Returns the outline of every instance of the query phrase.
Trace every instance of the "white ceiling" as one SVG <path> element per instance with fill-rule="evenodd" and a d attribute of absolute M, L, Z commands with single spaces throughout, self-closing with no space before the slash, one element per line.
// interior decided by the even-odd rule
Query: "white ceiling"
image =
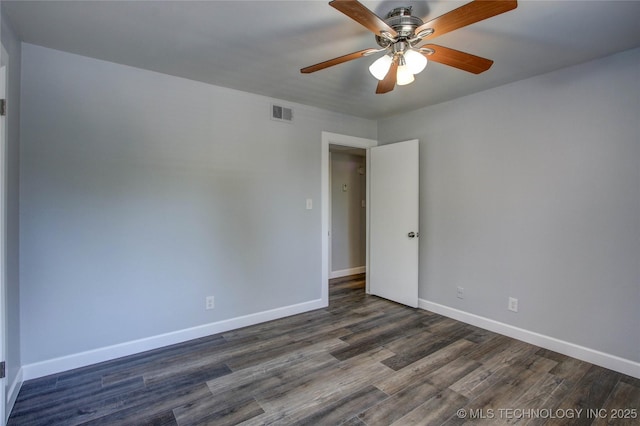
<path fill-rule="evenodd" d="M 368 72 L 368 66 L 376 57 L 362 58 L 311 74 L 300 74 L 300 68 L 362 49 L 377 46 L 371 33 L 323 1 L 237 1 L 2 1 L 2 11 L 23 41 L 34 44 L 204 82 L 367 118 L 376 119 L 444 101 L 640 46 L 640 1 L 521 0 L 517 9 L 430 40 L 431 42 L 495 60 L 493 67 L 483 74 L 475 75 L 436 63 L 429 64 L 412 85 L 398 87 L 391 93 L 379 95 L 374 94 L 377 82 Z M 425 1 L 361 1 L 364 5 L 382 17 L 394 7 L 412 5 L 414 14 L 426 20 L 439 16 L 468 2 L 429 0 Z"/>

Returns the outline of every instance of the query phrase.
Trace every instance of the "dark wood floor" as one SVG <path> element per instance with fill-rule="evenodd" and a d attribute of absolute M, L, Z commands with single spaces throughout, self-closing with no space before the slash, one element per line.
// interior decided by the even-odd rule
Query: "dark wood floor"
<path fill-rule="evenodd" d="M 364 293 L 364 276 L 332 281 L 330 288 L 330 307 L 323 309 L 26 382 L 20 392 L 8 424 L 13 425 L 73 425 L 80 424 L 121 425 L 218 425 L 247 424 L 371 425 L 546 424 L 640 424 L 640 380 L 428 312 L 409 308 Z"/>

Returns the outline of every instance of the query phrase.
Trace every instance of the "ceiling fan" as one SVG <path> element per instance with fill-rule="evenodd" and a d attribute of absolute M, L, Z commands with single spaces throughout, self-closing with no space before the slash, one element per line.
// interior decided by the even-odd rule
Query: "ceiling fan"
<path fill-rule="evenodd" d="M 301 69 L 301 73 L 312 73 L 336 65 L 384 51 L 385 55 L 377 59 L 369 68 L 371 74 L 379 80 L 376 93 L 388 93 L 397 85 L 405 85 L 414 81 L 414 76 L 423 70 L 429 59 L 433 61 L 476 74 L 482 73 L 490 68 L 494 61 L 449 48 L 433 44 L 418 46 L 423 40 L 431 39 L 452 31 L 517 8 L 517 0 L 475 0 L 432 20 L 425 22 L 411 14 L 411 7 L 399 7 L 392 10 L 384 20 L 356 0 L 333 0 L 328 3 L 375 34 L 375 39 L 380 48 L 365 49 L 335 58 Z"/>

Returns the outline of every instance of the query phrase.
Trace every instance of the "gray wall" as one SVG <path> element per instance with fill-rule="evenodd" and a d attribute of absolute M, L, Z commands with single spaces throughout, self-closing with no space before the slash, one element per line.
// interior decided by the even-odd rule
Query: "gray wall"
<path fill-rule="evenodd" d="M 634 361 L 640 361 L 640 166 L 640 48 L 616 55 L 483 92 L 379 122 L 379 141 L 385 143 L 415 138 L 420 139 L 421 194 L 420 199 L 420 298 Z M 519 298 L 519 313 L 507 311 L 508 296 Z M 456 299 L 456 286 L 465 287 L 465 299 Z"/>
<path fill-rule="evenodd" d="M 366 176 L 357 170 L 366 168 L 366 157 L 345 153 L 331 152 L 331 241 L 332 247 L 331 251 L 332 257 L 331 267 L 332 271 L 340 271 L 366 266 L 366 209 L 362 207 L 362 201 L 366 199 Z M 347 184 L 347 192 L 343 191 L 343 184 Z"/>
<path fill-rule="evenodd" d="M 271 99 L 26 44 L 23 48 L 21 172 L 21 308 L 23 364 L 26 364 L 321 298 L 320 183 L 321 130 L 369 138 L 376 138 L 376 122 L 294 104 L 294 124 L 281 123 L 269 119 Z M 206 295 L 215 295 L 217 308 L 208 312 L 204 308 Z M 314 210 L 305 210 L 306 197 L 314 200 Z"/>
<path fill-rule="evenodd" d="M 19 275 L 19 153 L 20 127 L 20 92 L 21 70 L 21 47 L 18 39 L 2 13 L 1 16 L 1 40 L 9 58 L 2 58 L 2 62 L 9 60 L 7 96 L 7 129 L 6 172 L 7 182 L 6 233 L 7 237 L 6 256 L 6 307 L 7 335 L 6 339 L 7 347 L 6 358 L 7 372 L 7 383 L 10 387 L 16 379 L 21 364 L 20 347 L 20 317 L 19 306 L 20 302 Z"/>
<path fill-rule="evenodd" d="M 9 299 L 21 302 L 22 365 L 318 298 L 320 294 L 320 132 L 324 130 L 390 142 L 415 138 L 421 139 L 421 298 L 639 362 L 640 244 L 639 97 L 640 49 L 515 83 L 379 122 L 377 136 L 374 122 L 296 105 L 294 125 L 268 120 L 271 99 L 23 44 L 20 216 L 20 295 L 18 299 L 18 270 L 10 270 Z M 17 227 L 17 163 L 10 167 L 10 222 Z M 520 313 L 506 310 L 508 295 L 520 298 Z M 216 295 L 216 310 L 204 311 L 204 296 Z M 10 158 L 18 160 L 16 132 L 10 138 Z M 10 236 L 10 255 L 17 265 L 17 236 Z M 465 286 L 465 300 L 456 299 L 455 286 Z M 314 198 L 314 210 L 304 210 L 305 198 Z"/>

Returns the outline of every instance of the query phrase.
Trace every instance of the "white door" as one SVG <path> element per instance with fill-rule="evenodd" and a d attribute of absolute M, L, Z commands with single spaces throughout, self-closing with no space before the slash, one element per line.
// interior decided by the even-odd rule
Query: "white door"
<path fill-rule="evenodd" d="M 370 293 L 411 307 L 418 307 L 418 286 L 419 172 L 419 146 L 418 139 L 370 148 L 369 158 L 370 186 L 369 261 L 368 276 Z"/>

